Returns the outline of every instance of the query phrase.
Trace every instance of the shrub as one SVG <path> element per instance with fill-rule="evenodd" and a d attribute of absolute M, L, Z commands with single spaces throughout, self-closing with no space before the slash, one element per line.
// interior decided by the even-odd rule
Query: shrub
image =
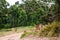
<path fill-rule="evenodd" d="M 50 24 L 49 24 L 42 29 L 40 30 L 39 35 L 39 36 L 43 36 L 50 37 L 55 35 L 56 34 L 57 36 L 56 32 L 57 34 L 56 30 L 57 32 L 59 28 L 59 22 L 53 21 L 55 22 L 53 22 Z"/>

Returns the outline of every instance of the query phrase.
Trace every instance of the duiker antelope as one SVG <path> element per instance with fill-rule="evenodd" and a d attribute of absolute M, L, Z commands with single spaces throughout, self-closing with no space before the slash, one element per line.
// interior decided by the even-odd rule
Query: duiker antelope
<path fill-rule="evenodd" d="M 16 27 L 14 28 L 15 32 L 17 32 L 17 28 Z"/>
<path fill-rule="evenodd" d="M 35 27 L 35 31 L 39 30 L 45 26 L 42 24 L 37 25 Z"/>

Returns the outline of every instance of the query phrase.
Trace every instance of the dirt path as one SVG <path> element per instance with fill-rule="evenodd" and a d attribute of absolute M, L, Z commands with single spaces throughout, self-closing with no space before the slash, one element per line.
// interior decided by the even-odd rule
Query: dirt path
<path fill-rule="evenodd" d="M 2 37 L 0 37 L 0 40 L 20 40 L 20 37 L 23 32 L 19 33 L 18 33 L 6 36 Z"/>
<path fill-rule="evenodd" d="M 0 37 L 0 40 L 60 40 L 60 38 L 55 37 L 51 38 L 47 38 L 45 37 L 41 38 L 30 36 L 26 37 L 22 39 L 20 39 L 20 37 L 23 32 L 19 33 L 15 33 L 17 34 L 8 35 L 3 37 Z"/>

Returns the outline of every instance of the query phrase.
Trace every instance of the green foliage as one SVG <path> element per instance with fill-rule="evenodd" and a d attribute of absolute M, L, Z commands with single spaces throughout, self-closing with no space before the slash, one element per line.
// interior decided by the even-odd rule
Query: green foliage
<path fill-rule="evenodd" d="M 47 7 L 46 3 L 44 7 L 43 3 L 39 2 L 35 0 L 29 1 L 24 1 L 24 4 L 19 4 L 18 0 L 14 5 L 13 5 L 8 8 L 7 8 L 9 3 L 8 3 L 4 0 L 0 0 L 0 28 L 8 28 L 22 26 L 28 26 L 38 24 L 44 22 L 45 22 L 43 18 L 44 17 L 46 17 L 44 15 L 47 13 L 44 11 L 49 11 L 45 9 L 47 8 L 48 10 L 48 5 Z M 43 17 L 41 17 L 42 15 Z"/>
<path fill-rule="evenodd" d="M 19 4 L 19 1 L 18 1 L 13 5 L 8 8 L 7 8 L 9 5 L 8 1 L 7 3 L 6 0 L 0 0 L 0 29 L 3 28 L 9 28 L 14 27 L 27 26 L 36 25 L 37 24 L 44 23 L 44 24 L 53 22 L 54 20 L 58 21 L 60 17 L 60 9 L 58 8 L 60 8 L 59 4 L 60 5 L 59 1 L 60 2 L 59 0 L 58 1 L 56 0 L 55 4 L 54 4 L 50 7 L 48 7 L 49 3 L 54 1 L 52 0 L 42 0 L 43 2 L 40 1 L 40 0 L 36 1 L 38 0 L 29 0 L 23 1 L 23 4 Z M 48 3 L 47 4 L 47 2 L 48 2 Z M 57 4 L 58 4 L 59 5 L 57 5 Z"/>

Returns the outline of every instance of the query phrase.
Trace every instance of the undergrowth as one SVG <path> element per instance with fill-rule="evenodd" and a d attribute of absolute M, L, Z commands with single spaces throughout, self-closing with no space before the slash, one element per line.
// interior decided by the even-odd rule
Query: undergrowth
<path fill-rule="evenodd" d="M 40 37 L 59 37 L 60 31 L 60 23 L 56 21 L 55 21 L 50 24 L 45 25 L 42 29 L 41 27 L 41 30 L 35 32 L 34 30 L 30 32 L 27 32 L 26 34 L 26 32 L 22 34 L 21 38 L 22 38 L 28 35 L 29 34 Z"/>

